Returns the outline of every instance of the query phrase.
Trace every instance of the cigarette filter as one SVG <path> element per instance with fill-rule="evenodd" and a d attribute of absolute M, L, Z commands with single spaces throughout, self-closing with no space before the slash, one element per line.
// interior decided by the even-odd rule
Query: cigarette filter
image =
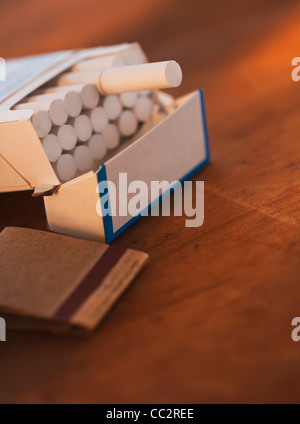
<path fill-rule="evenodd" d="M 108 124 L 104 130 L 103 132 L 103 136 L 107 149 L 110 150 L 116 149 L 120 144 L 120 134 L 118 129 L 116 125 L 112 124 Z"/>

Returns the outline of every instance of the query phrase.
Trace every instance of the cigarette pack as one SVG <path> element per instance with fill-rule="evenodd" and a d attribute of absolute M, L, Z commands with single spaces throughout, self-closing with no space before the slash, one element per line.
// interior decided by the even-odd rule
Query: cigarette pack
<path fill-rule="evenodd" d="M 76 177 L 70 181 L 62 183 L 46 155 L 40 140 L 32 124 L 33 111 L 29 109 L 14 111 L 14 107 L 24 99 L 62 74 L 70 71 L 79 63 L 97 58 L 121 55 L 127 52 L 136 51 L 147 60 L 146 55 L 137 43 L 116 46 L 54 53 L 41 56 L 12 60 L 7 63 L 7 82 L 0 85 L 0 192 L 34 190 L 35 194 L 43 195 L 49 228 L 54 232 L 90 240 L 109 243 L 142 216 L 145 212 L 137 213 L 135 217 L 129 214 L 108 214 L 102 213 L 105 208 L 119 210 L 119 197 L 113 195 L 110 183 L 114 184 L 119 193 L 127 190 L 120 178 L 120 174 L 125 175 L 128 186 L 135 181 L 145 182 L 149 188 L 147 199 L 147 210 L 164 196 L 164 192 L 156 199 L 150 198 L 150 186 L 152 181 L 184 181 L 204 167 L 210 161 L 208 136 L 203 91 L 197 91 L 176 100 L 162 92 L 155 92 L 161 103 L 161 109 L 154 109 L 151 119 L 144 124 L 134 138 L 129 139 L 109 154 L 99 168 Z M 104 194 L 98 187 L 107 185 Z M 128 193 L 128 203 L 133 198 L 133 194 Z"/>
<path fill-rule="evenodd" d="M 34 230 L 17 228 L 6 228 L 0 235 L 0 246 L 2 254 L 0 258 L 1 275 L 0 288 L 0 309 L 1 317 L 5 318 L 8 329 L 59 332 L 72 332 L 78 334 L 85 334 L 95 329 L 104 318 L 112 307 L 137 276 L 148 261 L 148 254 L 127 249 L 102 244 Z"/>

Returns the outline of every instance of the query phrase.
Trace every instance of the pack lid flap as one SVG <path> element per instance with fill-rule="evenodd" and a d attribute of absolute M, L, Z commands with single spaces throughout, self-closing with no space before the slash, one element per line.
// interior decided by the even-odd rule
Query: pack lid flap
<path fill-rule="evenodd" d="M 32 189 L 38 186 L 58 186 L 60 183 L 43 149 L 42 145 L 29 120 L 20 120 L 19 122 L 0 123 L 0 153 L 2 157 L 2 163 L 0 183 L 0 191 L 20 191 L 20 184 L 26 189 Z"/>

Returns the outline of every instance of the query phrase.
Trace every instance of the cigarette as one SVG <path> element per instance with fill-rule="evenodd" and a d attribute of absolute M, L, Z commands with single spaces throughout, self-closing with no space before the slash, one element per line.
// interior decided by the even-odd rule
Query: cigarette
<path fill-rule="evenodd" d="M 96 86 L 96 85 L 91 84 L 87 84 L 82 88 L 81 93 L 81 97 L 84 108 L 89 110 L 93 109 L 99 105 L 100 101 L 100 94 Z"/>
<path fill-rule="evenodd" d="M 63 154 L 59 159 L 57 163 L 57 170 L 58 176 L 61 181 L 66 182 L 71 180 L 76 177 L 77 167 L 75 161 L 72 155 L 68 154 Z"/>
<path fill-rule="evenodd" d="M 50 132 L 52 128 L 52 122 L 47 111 L 39 111 L 34 114 L 34 115 L 31 120 L 33 126 L 39 138 L 45 138 Z"/>
<path fill-rule="evenodd" d="M 76 92 L 74 91 L 70 91 L 72 92 L 67 93 L 64 99 L 64 101 L 69 117 L 74 118 L 78 117 L 81 113 L 83 108 L 83 106 L 80 95 Z"/>
<path fill-rule="evenodd" d="M 135 65 L 144 64 L 146 60 L 144 59 L 146 59 L 144 55 L 140 49 L 136 48 L 129 50 L 126 54 L 126 60 L 129 66 L 130 65 Z"/>
<path fill-rule="evenodd" d="M 101 57 L 84 61 L 74 66 L 72 69 L 73 72 L 80 72 L 93 70 L 104 69 L 111 67 L 116 67 L 127 66 L 128 64 L 124 55 L 111 55 L 109 56 Z"/>
<path fill-rule="evenodd" d="M 63 125 L 63 126 L 55 128 L 54 128 L 53 132 L 58 138 L 63 150 L 68 151 L 73 150 L 75 147 L 77 143 L 77 135 L 75 130 L 73 126 L 71 125 Z"/>
<path fill-rule="evenodd" d="M 104 158 L 105 157 L 107 153 L 107 149 L 103 135 L 99 134 L 94 134 L 96 135 L 93 135 L 89 142 L 88 146 L 92 155 L 94 159 L 98 161 Z"/>
<path fill-rule="evenodd" d="M 63 125 L 67 122 L 68 118 L 68 113 L 65 106 L 63 99 L 56 99 L 52 101 L 37 102 L 27 103 L 16 105 L 14 110 L 23 110 L 44 111 L 49 112 L 50 119 L 55 126 L 59 126 Z"/>
<path fill-rule="evenodd" d="M 128 137 L 133 135 L 137 132 L 138 126 L 138 121 L 135 115 L 132 111 L 128 110 L 124 110 L 126 111 L 123 111 L 118 121 L 118 126 L 121 136 Z"/>
<path fill-rule="evenodd" d="M 69 117 L 74 118 L 80 115 L 83 107 L 80 95 L 75 91 L 70 91 L 70 87 L 67 92 L 38 95 L 28 98 L 28 102 L 41 102 L 52 101 L 56 99 L 63 99 L 66 109 L 68 113 Z"/>
<path fill-rule="evenodd" d="M 159 91 L 156 93 L 156 97 L 158 101 L 158 102 L 162 107 L 167 114 L 170 114 L 175 111 L 176 107 L 175 101 L 173 97 L 168 94 L 161 91 Z"/>
<path fill-rule="evenodd" d="M 51 134 L 44 138 L 44 139 L 42 143 L 43 147 L 48 159 L 51 163 L 54 163 L 58 161 L 62 154 L 62 147 L 59 141 L 57 136 Z"/>
<path fill-rule="evenodd" d="M 85 84 L 92 84 L 98 86 L 98 82 L 100 77 L 103 70 L 92 70 L 94 71 L 76 72 L 66 73 L 57 78 L 57 85 L 60 86 L 76 85 L 80 84 L 84 85 Z"/>
<path fill-rule="evenodd" d="M 74 119 L 69 121 L 69 124 L 73 126 L 75 130 L 77 137 L 77 139 L 81 142 L 85 142 L 89 141 L 92 135 L 93 131 L 91 119 L 88 116 L 84 115 L 80 115 L 80 116 Z"/>
<path fill-rule="evenodd" d="M 89 113 L 94 133 L 102 133 L 104 129 L 107 125 L 109 123 L 109 119 L 103 107 L 98 107 L 94 109 Z"/>
<path fill-rule="evenodd" d="M 100 76 L 99 83 L 100 92 L 104 94 L 109 93 L 114 94 L 119 93 L 140 91 L 161 89 L 174 87 L 178 87 L 182 81 L 182 71 L 178 63 L 174 61 L 131 66 L 120 68 L 113 68 L 105 70 Z"/>
<path fill-rule="evenodd" d="M 78 146 L 75 150 L 74 154 L 74 158 L 77 168 L 82 172 L 87 172 L 92 170 L 94 162 L 94 160 L 90 150 L 89 147 L 85 146 Z"/>
<path fill-rule="evenodd" d="M 146 90 L 138 92 L 138 96 L 141 97 L 145 96 L 149 96 L 153 93 L 152 92 L 151 90 Z"/>
<path fill-rule="evenodd" d="M 112 150 L 116 148 L 120 145 L 120 134 L 118 129 L 116 125 L 112 124 L 108 124 L 104 130 L 102 135 L 107 149 Z"/>
<path fill-rule="evenodd" d="M 103 107 L 106 114 L 110 121 L 111 120 L 115 120 L 121 115 L 122 111 L 122 105 L 118 96 L 114 95 L 108 95 L 110 96 L 106 96 L 103 103 Z"/>
<path fill-rule="evenodd" d="M 81 72 L 66 73 L 59 77 L 57 81 L 58 85 L 69 85 L 90 83 L 96 85 L 101 94 L 107 95 L 148 90 L 154 90 L 178 87 L 182 81 L 182 71 L 178 63 L 174 61 L 163 62 L 120 67 L 105 69 Z"/>
<path fill-rule="evenodd" d="M 150 118 L 152 114 L 153 110 L 154 104 L 153 100 L 149 97 L 145 96 L 143 96 L 138 99 L 136 106 L 134 108 L 134 112 L 139 122 L 147 122 Z"/>
<path fill-rule="evenodd" d="M 45 90 L 44 94 L 49 94 L 65 92 L 71 90 L 77 92 L 81 97 L 81 101 L 84 109 L 93 109 L 99 105 L 100 101 L 100 94 L 96 86 L 92 84 L 78 84 L 80 85 L 64 86 L 52 87 Z"/>
<path fill-rule="evenodd" d="M 128 108 L 132 108 L 136 105 L 138 98 L 138 94 L 137 92 L 133 92 L 131 93 L 122 93 L 120 96 L 120 100 L 123 107 Z"/>

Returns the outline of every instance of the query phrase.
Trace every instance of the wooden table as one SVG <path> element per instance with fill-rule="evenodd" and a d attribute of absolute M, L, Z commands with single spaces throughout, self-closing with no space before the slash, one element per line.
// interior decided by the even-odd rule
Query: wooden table
<path fill-rule="evenodd" d="M 182 63 L 185 77 L 183 86 L 173 94 L 179 95 L 200 87 L 205 89 L 212 151 L 212 164 L 194 178 L 205 181 L 205 225 L 198 229 L 185 229 L 184 218 L 144 218 L 117 240 L 115 244 L 150 252 L 150 264 L 92 337 L 84 340 L 38 334 L 10 333 L 6 344 L 0 346 L 0 402 L 148 402 L 183 402 L 298 402 L 300 398 L 300 345 L 291 340 L 292 319 L 300 315 L 300 86 L 291 80 L 291 59 L 299 54 L 299 2 L 291 0 L 236 0 L 211 2 L 207 0 L 138 0 L 106 2 L 97 0 L 71 0 L 42 2 L 35 0 L 14 2 L 1 0 L 1 56 L 7 57 L 32 54 L 80 46 L 84 47 L 139 40 L 153 61 L 174 57 Z M 14 226 L 47 229 L 42 201 L 31 197 L 30 193 L 0 195 L 0 227 Z"/>

